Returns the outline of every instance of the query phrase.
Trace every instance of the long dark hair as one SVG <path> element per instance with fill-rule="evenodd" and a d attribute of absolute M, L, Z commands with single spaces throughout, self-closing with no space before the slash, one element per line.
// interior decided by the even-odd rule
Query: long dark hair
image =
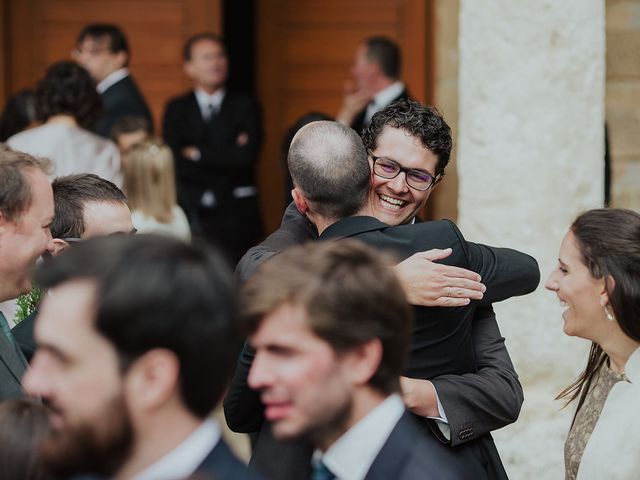
<path fill-rule="evenodd" d="M 584 264 L 594 278 L 604 278 L 611 309 L 615 318 L 623 332 L 632 339 L 640 342 L 640 214 L 627 209 L 594 209 L 586 212 L 577 217 L 569 229 L 574 236 Z M 586 368 L 575 381 L 558 394 L 557 399 L 567 398 L 567 405 L 580 396 L 578 408 L 580 408 L 596 374 L 608 357 L 598 344 L 592 343 Z"/>

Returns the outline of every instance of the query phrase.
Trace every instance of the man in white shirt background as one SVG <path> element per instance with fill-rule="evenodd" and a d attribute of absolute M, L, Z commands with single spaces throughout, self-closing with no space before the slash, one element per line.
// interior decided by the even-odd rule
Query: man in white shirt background
<path fill-rule="evenodd" d="M 72 56 L 82 66 L 87 69 L 97 84 L 97 90 L 103 101 L 104 113 L 95 125 L 93 130 L 102 137 L 110 138 L 111 130 L 115 122 L 126 116 L 141 116 L 145 118 L 152 124 L 152 119 L 150 111 L 144 98 L 129 72 L 128 66 L 130 61 L 131 54 L 128 41 L 124 33 L 118 26 L 109 24 L 89 24 L 80 32 Z"/>

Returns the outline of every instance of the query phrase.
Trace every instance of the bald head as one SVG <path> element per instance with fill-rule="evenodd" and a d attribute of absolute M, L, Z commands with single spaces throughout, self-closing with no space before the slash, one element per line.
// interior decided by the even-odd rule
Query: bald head
<path fill-rule="evenodd" d="M 315 212 L 328 219 L 336 220 L 356 214 L 363 206 L 367 198 L 370 182 L 370 170 L 365 149 L 359 136 L 350 128 L 334 121 L 319 121 L 310 123 L 299 130 L 292 141 L 288 156 L 288 164 L 295 188 L 299 189 Z"/>

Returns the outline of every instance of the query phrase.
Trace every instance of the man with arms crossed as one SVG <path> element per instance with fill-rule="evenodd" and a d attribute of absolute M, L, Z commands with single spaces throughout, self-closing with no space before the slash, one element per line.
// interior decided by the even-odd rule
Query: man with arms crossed
<path fill-rule="evenodd" d="M 402 290 L 389 265 L 380 259 L 380 254 L 353 240 L 295 247 L 263 265 L 244 287 L 242 308 L 251 328 L 250 341 L 257 351 L 248 379 L 249 385 L 260 392 L 267 420 L 271 420 L 275 437 L 279 439 L 305 438 L 314 448 L 312 479 L 448 479 L 485 478 L 473 461 L 466 462 L 467 452 L 455 452 L 439 443 L 434 436 L 425 436 L 406 412 L 400 394 L 399 377 L 403 370 L 409 339 L 411 315 Z"/>
<path fill-rule="evenodd" d="M 193 90 L 171 100 L 167 105 L 163 123 L 164 140 L 172 149 L 176 166 L 178 200 L 187 215 L 194 235 L 200 235 L 223 249 L 235 264 L 245 251 L 262 237 L 262 225 L 258 202 L 255 174 L 261 138 L 260 116 L 257 102 L 251 96 L 227 91 L 225 86 L 228 72 L 228 60 L 222 38 L 211 33 L 201 33 L 190 38 L 183 47 L 184 71 L 193 83 Z"/>
<path fill-rule="evenodd" d="M 0 301 L 9 300 L 31 290 L 30 271 L 41 254 L 53 248 L 50 228 L 54 212 L 52 189 L 46 174 L 50 167 L 49 161 L 37 159 L 25 153 L 14 151 L 0 143 Z M 21 379 L 27 364 L 15 341 L 4 316 L 0 313 L 0 390 L 0 400 L 22 395 Z"/>

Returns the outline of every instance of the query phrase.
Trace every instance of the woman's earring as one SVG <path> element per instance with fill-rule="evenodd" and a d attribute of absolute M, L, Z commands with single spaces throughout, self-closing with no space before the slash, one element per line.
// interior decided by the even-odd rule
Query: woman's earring
<path fill-rule="evenodd" d="M 607 320 L 611 322 L 612 322 L 616 319 L 615 318 L 611 312 L 610 312 L 608 307 L 605 306 L 604 308 Z"/>

